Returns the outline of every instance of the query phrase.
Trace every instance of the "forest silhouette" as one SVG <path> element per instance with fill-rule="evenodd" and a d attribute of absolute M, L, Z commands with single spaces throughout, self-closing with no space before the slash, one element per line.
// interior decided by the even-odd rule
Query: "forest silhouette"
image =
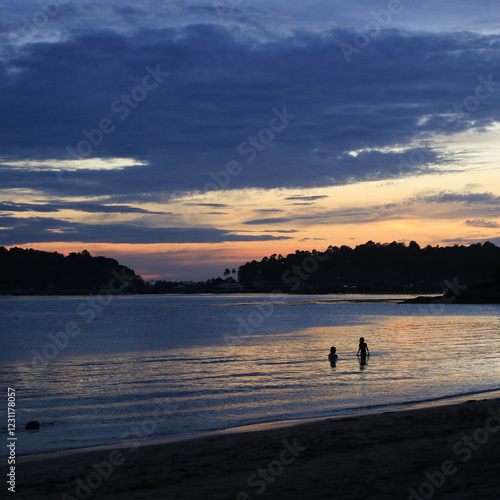
<path fill-rule="evenodd" d="M 80 253 L 71 253 L 67 256 L 54 252 L 50 252 L 14 247 L 9 250 L 4 247 L 0 247 L 0 291 L 18 294 L 34 292 L 57 293 L 88 293 L 107 288 L 110 281 L 116 274 L 126 277 L 126 286 L 120 282 L 120 291 L 144 286 L 143 280 L 131 269 L 118 263 L 115 259 L 104 257 L 93 257 L 86 249 Z"/>
<path fill-rule="evenodd" d="M 127 276 L 127 284 L 119 291 L 131 293 L 189 293 L 212 292 L 228 289 L 219 285 L 226 283 L 237 283 L 242 286 L 234 289 L 249 292 L 271 292 L 276 290 L 291 293 L 438 293 L 451 286 L 472 287 L 485 283 L 500 281 L 500 247 L 489 242 L 465 245 L 420 247 L 416 242 L 404 243 L 377 243 L 370 241 L 352 248 L 347 246 L 330 246 L 323 251 L 298 250 L 285 256 L 275 254 L 243 264 L 236 269 L 224 270 L 224 278 L 220 277 L 198 282 L 158 281 L 146 284 L 133 270 L 113 259 L 100 256 L 94 257 L 86 250 L 65 256 L 56 252 L 48 252 L 29 249 L 0 247 L 0 293 L 46 293 L 50 294 L 93 293 L 105 287 L 115 272 Z"/>
<path fill-rule="evenodd" d="M 306 291 L 310 290 L 330 292 L 348 291 L 369 292 L 434 292 L 442 290 L 448 281 L 468 286 L 476 285 L 499 278 L 500 248 L 489 242 L 469 245 L 439 246 L 428 246 L 421 248 L 414 240 L 408 244 L 395 242 L 382 244 L 369 241 L 354 248 L 346 246 L 330 246 L 324 251 L 300 251 L 284 256 L 275 254 L 258 261 L 254 260 L 239 267 L 238 272 L 239 282 L 248 287 L 281 284 L 281 288 L 293 291 Z"/>

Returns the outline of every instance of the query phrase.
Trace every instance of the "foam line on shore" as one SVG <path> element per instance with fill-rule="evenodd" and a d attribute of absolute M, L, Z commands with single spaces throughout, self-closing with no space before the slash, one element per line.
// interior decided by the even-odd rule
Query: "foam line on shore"
<path fill-rule="evenodd" d="M 154 447 L 175 443 L 231 434 L 240 434 L 281 429 L 311 423 L 311 424 L 330 420 L 337 420 L 357 418 L 377 414 L 428 409 L 441 406 L 458 405 L 473 400 L 500 399 L 500 390 L 489 391 L 428 401 L 394 404 L 368 409 L 355 409 L 335 415 L 299 418 L 255 423 L 186 435 L 181 435 L 158 439 L 147 440 L 140 444 L 138 448 Z M 121 450 L 130 448 L 131 443 L 117 443 L 37 453 L 18 457 L 20 463 L 32 462 L 49 459 L 103 451 Z"/>

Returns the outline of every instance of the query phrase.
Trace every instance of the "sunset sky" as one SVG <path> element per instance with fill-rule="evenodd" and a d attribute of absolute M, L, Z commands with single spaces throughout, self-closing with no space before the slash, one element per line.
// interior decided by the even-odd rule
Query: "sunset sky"
<path fill-rule="evenodd" d="M 85 250 L 117 259 L 147 279 L 200 280 L 222 275 L 224 270 L 264 256 L 374 241 L 448 245 L 490 241 L 500 246 L 500 10 L 496 1 L 367 0 L 295 1 L 231 0 L 209 1 L 21 0 L 0 3 L 0 244 L 66 253 Z"/>

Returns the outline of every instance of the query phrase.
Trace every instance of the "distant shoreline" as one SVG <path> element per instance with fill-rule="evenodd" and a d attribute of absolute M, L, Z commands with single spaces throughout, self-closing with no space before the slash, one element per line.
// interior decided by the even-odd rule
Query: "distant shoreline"
<path fill-rule="evenodd" d="M 404 293 L 308 293 L 280 292 L 280 295 L 292 297 L 297 296 L 306 296 L 337 297 L 331 299 L 317 300 L 313 299 L 301 301 L 304 303 L 317 303 L 321 304 L 334 303 L 389 303 L 412 304 L 431 304 L 435 303 L 448 304 L 495 305 L 500 303 L 500 295 L 493 296 L 465 294 L 461 297 L 450 298 L 446 295 L 437 295 L 433 294 L 421 295 Z M 183 297 L 204 295 L 209 296 L 234 297 L 243 295 L 260 296 L 258 295 L 277 296 L 276 292 L 204 292 L 200 293 L 120 293 L 113 296 L 135 296 L 139 297 L 156 296 L 171 296 Z M 64 293 L 51 294 L 40 292 L 18 292 L 0 291 L 0 297 L 37 297 L 41 298 L 86 297 L 100 295 L 95 291 L 79 291 Z M 374 296 L 381 296 L 376 298 L 360 298 L 359 295 Z M 358 296 L 355 298 L 348 298 L 351 296 Z M 413 297 L 408 298 L 409 294 Z"/>
<path fill-rule="evenodd" d="M 412 299 L 405 300 L 404 303 L 409 304 L 413 303 L 420 304 L 442 303 L 443 304 L 470 304 L 483 305 L 492 304 L 490 305 L 500 304 L 500 281 L 494 281 L 492 282 L 465 288 L 451 286 L 443 295 L 433 297 L 425 296 L 418 296 Z"/>
<path fill-rule="evenodd" d="M 115 294 L 113 296 L 128 297 L 156 297 L 160 296 L 179 297 L 184 297 L 206 295 L 208 296 L 219 297 L 257 296 L 262 295 L 269 296 L 298 297 L 325 297 L 325 300 L 319 300 L 311 299 L 311 302 L 325 303 L 334 302 L 400 302 L 405 297 L 411 296 L 415 298 L 420 297 L 416 294 L 399 292 L 389 293 L 339 293 L 335 292 L 327 293 L 301 293 L 284 291 L 280 292 L 275 291 L 273 292 L 210 292 L 188 293 L 173 293 L 131 292 Z M 78 291 L 66 293 L 45 293 L 40 291 L 26 292 L 20 292 L 0 291 L 0 297 L 38 297 L 42 298 L 73 297 L 86 297 L 99 295 L 99 292 L 93 291 Z M 435 295 L 428 294 L 430 299 L 434 298 Z M 358 298 L 363 295 L 372 298 Z M 327 297 L 340 297 L 336 298 L 328 299 Z"/>

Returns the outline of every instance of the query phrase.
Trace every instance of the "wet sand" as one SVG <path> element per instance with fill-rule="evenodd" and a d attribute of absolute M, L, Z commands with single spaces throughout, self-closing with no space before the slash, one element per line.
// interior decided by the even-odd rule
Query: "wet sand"
<path fill-rule="evenodd" d="M 112 447 L 57 456 L 48 455 L 36 460 L 20 459 L 16 465 L 17 480 L 16 497 L 28 500 L 53 499 L 190 499 L 236 500 L 267 499 L 280 500 L 359 499 L 489 499 L 500 498 L 500 398 L 352 417 L 330 419 L 256 431 L 222 433 L 194 439 L 134 447 Z"/>

